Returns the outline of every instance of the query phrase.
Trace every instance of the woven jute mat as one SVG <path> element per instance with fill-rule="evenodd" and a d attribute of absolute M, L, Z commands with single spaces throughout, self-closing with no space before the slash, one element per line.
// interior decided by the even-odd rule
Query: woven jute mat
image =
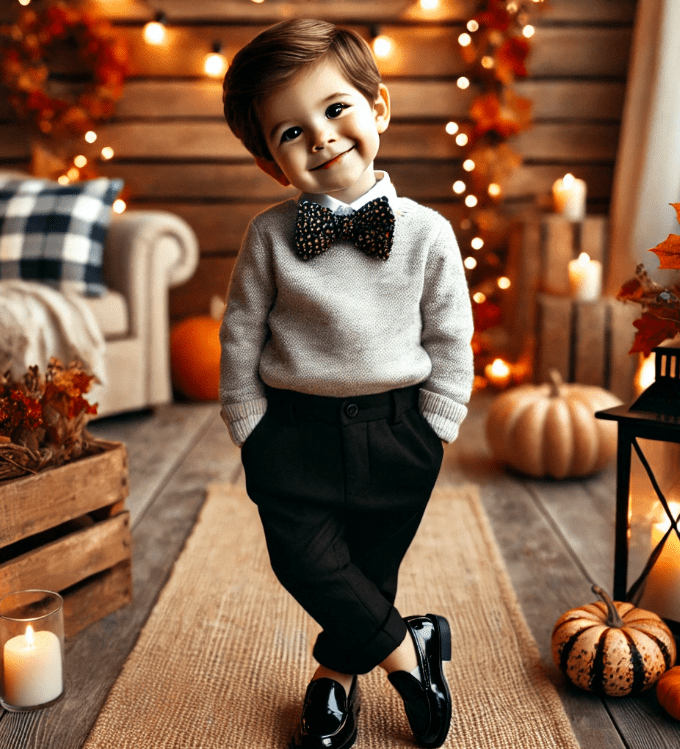
<path fill-rule="evenodd" d="M 305 688 L 315 666 L 309 653 L 319 628 L 277 582 L 269 566 L 257 511 L 240 489 L 212 484 L 200 518 L 176 564 L 85 745 L 86 749 L 274 749 L 286 747 L 298 717 Z M 519 606 L 474 485 L 456 489 L 436 490 L 418 534 L 403 563 L 397 604 L 402 614 L 437 612 L 451 621 L 454 655 L 446 670 L 453 697 L 454 720 L 445 746 L 467 749 L 579 749 L 556 691 L 540 665 L 537 648 Z M 356 749 L 380 749 L 415 746 L 399 699 L 380 668 L 361 678 L 363 703 Z"/>

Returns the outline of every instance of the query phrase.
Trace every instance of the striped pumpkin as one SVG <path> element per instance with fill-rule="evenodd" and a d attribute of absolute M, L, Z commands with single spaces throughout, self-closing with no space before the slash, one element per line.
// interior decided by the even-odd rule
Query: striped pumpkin
<path fill-rule="evenodd" d="M 674 638 L 665 623 L 654 613 L 640 609 L 627 602 L 614 602 L 597 586 L 592 586 L 593 591 L 603 600 L 567 612 L 557 620 L 552 635 L 552 655 L 557 666 L 574 684 L 588 691 L 615 697 L 636 694 L 654 685 L 661 675 L 675 663 L 676 649 Z"/>

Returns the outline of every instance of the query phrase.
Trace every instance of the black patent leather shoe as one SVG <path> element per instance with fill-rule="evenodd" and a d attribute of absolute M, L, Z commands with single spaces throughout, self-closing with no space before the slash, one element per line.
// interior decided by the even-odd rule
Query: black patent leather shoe
<path fill-rule="evenodd" d="M 430 614 L 424 616 L 413 616 L 404 618 L 415 646 L 419 663 L 421 680 L 406 671 L 395 671 L 388 675 L 389 680 L 399 693 L 403 700 L 406 714 L 415 738 L 419 745 L 428 749 L 439 747 L 444 743 L 450 727 L 452 707 L 450 693 L 443 671 L 443 661 L 451 660 L 451 637 L 449 623 L 444 617 Z"/>
<path fill-rule="evenodd" d="M 348 696 L 340 683 L 328 678 L 315 679 L 308 685 L 299 726 L 289 745 L 289 749 L 347 749 L 355 743 L 357 732 L 357 721 L 360 710 L 360 693 L 356 676 L 355 675 Z"/>

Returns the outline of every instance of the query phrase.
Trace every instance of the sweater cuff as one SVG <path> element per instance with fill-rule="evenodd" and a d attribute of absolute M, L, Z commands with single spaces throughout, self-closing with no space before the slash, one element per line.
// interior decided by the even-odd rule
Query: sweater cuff
<path fill-rule="evenodd" d="M 267 407 L 267 398 L 260 398 L 253 400 L 223 405 L 220 414 L 228 428 L 232 441 L 240 448 L 265 414 Z"/>
<path fill-rule="evenodd" d="M 460 425 L 467 414 L 467 407 L 444 396 L 421 388 L 419 396 L 419 407 L 422 414 L 440 439 L 446 442 L 453 442 L 457 438 Z"/>

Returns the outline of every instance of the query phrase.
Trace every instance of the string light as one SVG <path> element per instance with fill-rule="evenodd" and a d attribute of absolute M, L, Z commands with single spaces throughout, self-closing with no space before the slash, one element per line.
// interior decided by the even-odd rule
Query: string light
<path fill-rule="evenodd" d="M 452 187 L 453 191 L 457 194 L 462 194 L 466 189 L 466 184 L 461 180 L 455 181 Z"/>
<path fill-rule="evenodd" d="M 465 258 L 464 263 L 465 267 L 470 270 L 474 269 L 477 265 L 477 262 L 475 258 L 471 256 L 467 256 L 469 257 Z"/>
<path fill-rule="evenodd" d="M 460 147 L 465 146 L 468 142 L 469 138 L 468 137 L 465 133 L 459 133 L 456 137 L 455 142 L 456 140 L 457 145 L 462 146 Z"/>
<path fill-rule="evenodd" d="M 453 121 L 449 121 L 445 127 L 446 132 L 451 135 L 455 134 L 457 133 L 459 129 L 459 125 Z"/>
<path fill-rule="evenodd" d="M 463 90 L 467 89 L 470 85 L 470 81 L 467 77 L 463 76 L 462 76 L 458 78 L 457 82 L 456 82 L 458 87 Z"/>
<path fill-rule="evenodd" d="M 476 165 L 475 166 L 475 162 L 471 159 L 466 159 L 463 163 L 463 168 L 465 171 L 470 172 L 474 170 Z"/>
<path fill-rule="evenodd" d="M 20 5 L 24 6 L 28 6 L 30 4 L 31 0 L 18 0 Z"/>
<path fill-rule="evenodd" d="M 484 240 L 480 237 L 474 237 L 471 241 L 471 245 L 474 250 L 478 250 L 482 248 L 484 245 Z"/>
<path fill-rule="evenodd" d="M 204 72 L 209 76 L 218 78 L 223 76 L 228 66 L 227 60 L 222 53 L 222 43 L 219 41 L 213 41 L 211 53 L 206 56 L 204 63 Z"/>
<path fill-rule="evenodd" d="M 97 136 L 96 132 L 90 130 L 85 133 L 84 138 L 86 142 L 91 144 L 95 142 L 96 141 L 98 136 Z"/>
<path fill-rule="evenodd" d="M 71 182 L 70 181 L 69 177 L 66 175 L 60 175 L 57 180 L 60 185 L 67 185 Z"/>
<path fill-rule="evenodd" d="M 166 39 L 166 26 L 167 18 L 164 12 L 160 11 L 155 15 L 154 20 L 147 23 L 143 29 L 143 37 L 147 43 L 155 46 L 162 45 Z"/>
<path fill-rule="evenodd" d="M 511 286 L 511 282 L 510 279 L 504 276 L 502 276 L 498 278 L 497 283 L 498 287 L 504 290 L 509 288 Z"/>
<path fill-rule="evenodd" d="M 473 301 L 474 301 L 479 304 L 481 304 L 486 301 L 486 296 L 483 292 L 479 291 L 474 293 L 473 297 Z"/>
<path fill-rule="evenodd" d="M 81 155 L 77 155 L 74 159 L 74 165 L 79 168 L 82 168 L 86 166 L 88 162 L 88 160 L 85 155 L 79 154 Z"/>
<path fill-rule="evenodd" d="M 466 47 L 470 45 L 472 41 L 472 40 L 471 36 L 467 33 L 463 33 L 458 36 L 458 41 L 461 46 Z"/>
<path fill-rule="evenodd" d="M 486 55 L 482 57 L 481 62 L 482 66 L 486 69 L 491 69 L 495 66 L 495 62 L 493 58 L 493 57 Z"/>
<path fill-rule="evenodd" d="M 102 148 L 101 155 L 104 160 L 108 160 L 112 159 L 114 155 L 114 151 L 113 148 L 107 146 L 107 147 Z"/>
<path fill-rule="evenodd" d="M 478 200 L 476 196 L 472 195 L 468 195 L 465 199 L 465 204 L 466 206 L 471 208 L 476 206 L 478 202 Z"/>
<path fill-rule="evenodd" d="M 113 211 L 118 214 L 122 214 L 126 210 L 127 206 L 125 201 L 121 199 L 116 199 L 112 206 Z"/>
<path fill-rule="evenodd" d="M 80 176 L 80 171 L 76 167 L 72 167 L 67 171 L 66 175 L 69 181 L 73 182 L 78 180 Z"/>
<path fill-rule="evenodd" d="M 535 27 L 529 24 L 523 27 L 522 33 L 525 38 L 530 38 L 534 35 L 535 31 Z"/>
<path fill-rule="evenodd" d="M 473 33 L 479 30 L 479 24 L 475 19 L 471 19 L 467 24 L 466 26 L 468 30 L 469 31 Z"/>
<path fill-rule="evenodd" d="M 495 183 L 491 183 L 488 187 L 488 194 L 492 197 L 498 197 L 501 193 L 501 188 L 499 184 Z"/>
<path fill-rule="evenodd" d="M 374 53 L 377 57 L 383 59 L 388 57 L 392 52 L 393 46 L 393 42 L 390 37 L 381 34 L 375 37 L 372 44 Z"/>

